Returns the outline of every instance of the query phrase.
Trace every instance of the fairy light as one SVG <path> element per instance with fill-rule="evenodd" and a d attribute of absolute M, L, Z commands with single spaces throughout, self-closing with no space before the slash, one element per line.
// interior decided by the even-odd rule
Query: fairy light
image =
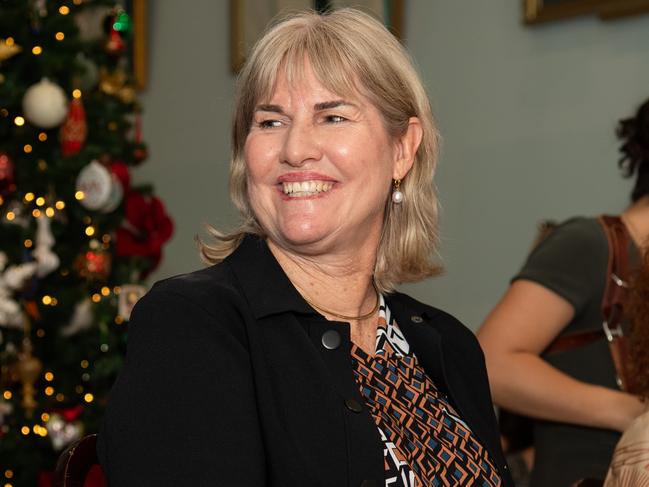
<path fill-rule="evenodd" d="M 59 9 L 59 13 L 62 15 L 67 15 L 71 12 L 70 11 L 69 7 L 62 5 Z"/>
<path fill-rule="evenodd" d="M 21 433 L 24 435 L 28 435 L 30 431 L 30 428 L 27 426 L 23 426 L 21 429 Z"/>
<path fill-rule="evenodd" d="M 0 194 L 0 204 L 1 206 L 4 202 L 4 200 Z"/>
<path fill-rule="evenodd" d="M 33 241 L 30 239 L 26 239 L 24 242 L 24 247 L 29 248 L 31 248 L 33 245 Z"/>
<path fill-rule="evenodd" d="M 38 168 L 40 171 L 44 171 L 47 170 L 47 163 L 44 159 L 40 159 L 36 162 L 38 163 Z"/>
<path fill-rule="evenodd" d="M 84 199 L 85 195 L 83 191 L 78 191 L 76 192 L 75 193 L 75 199 L 80 201 Z"/>
<path fill-rule="evenodd" d="M 110 242 L 111 238 L 112 237 L 108 234 L 104 234 L 102 237 L 102 241 L 105 243 L 106 243 Z"/>
<path fill-rule="evenodd" d="M 124 323 L 124 317 L 120 316 L 122 315 L 117 315 L 114 320 L 115 324 L 120 325 Z"/>
<path fill-rule="evenodd" d="M 37 206 L 41 207 L 42 206 L 45 204 L 45 199 L 42 197 L 38 197 L 35 202 Z"/>
<path fill-rule="evenodd" d="M 14 124 L 17 126 L 23 126 L 25 123 L 25 119 L 21 116 L 16 116 L 14 119 Z"/>
<path fill-rule="evenodd" d="M 42 303 L 45 305 L 50 305 L 52 301 L 52 300 L 51 296 L 47 295 L 46 295 L 42 297 Z"/>
<path fill-rule="evenodd" d="M 42 47 L 37 45 L 32 48 L 32 53 L 35 55 L 40 55 L 42 52 Z"/>
<path fill-rule="evenodd" d="M 13 221 L 15 218 L 15 213 L 11 211 L 9 211 L 6 215 L 6 219 L 9 221 Z"/>
<path fill-rule="evenodd" d="M 55 203 L 56 210 L 63 210 L 65 207 L 65 202 L 60 200 Z"/>
<path fill-rule="evenodd" d="M 41 214 L 40 210 L 36 209 L 35 208 L 32 212 L 32 216 L 35 218 L 39 218 L 41 215 Z"/>
<path fill-rule="evenodd" d="M 43 142 L 47 140 L 47 134 L 44 132 L 40 132 L 38 136 L 39 141 Z"/>
<path fill-rule="evenodd" d="M 94 293 L 91 298 L 93 302 L 97 303 L 101 301 L 101 295 L 97 293 Z"/>
<path fill-rule="evenodd" d="M 88 226 L 87 228 L 86 226 L 85 232 L 87 236 L 93 236 L 95 233 L 95 228 L 92 226 Z"/>
<path fill-rule="evenodd" d="M 78 394 L 82 394 L 84 391 L 84 387 L 82 385 L 79 385 L 75 386 L 75 392 Z"/>
<path fill-rule="evenodd" d="M 119 286 L 115 286 L 113 289 L 114 294 L 119 295 L 121 292 L 121 287 Z"/>
<path fill-rule="evenodd" d="M 54 388 L 51 386 L 49 386 L 45 388 L 45 394 L 48 396 L 52 396 L 54 393 Z"/>
<path fill-rule="evenodd" d="M 45 336 L 45 330 L 41 328 L 39 328 L 36 332 L 37 337 L 42 338 Z"/>
<path fill-rule="evenodd" d="M 62 41 L 65 37 L 65 34 L 62 32 L 57 32 L 55 35 L 55 39 L 58 41 Z"/>
<path fill-rule="evenodd" d="M 89 393 L 87 393 L 84 395 L 84 399 L 87 403 L 91 403 L 94 399 L 94 398 L 93 394 Z"/>
<path fill-rule="evenodd" d="M 65 398 L 64 394 L 60 393 L 58 393 L 55 397 L 58 402 L 62 402 L 66 399 Z"/>
<path fill-rule="evenodd" d="M 86 369 L 89 367 L 89 361 L 84 359 L 85 360 L 82 360 L 80 364 L 81 368 Z"/>
<path fill-rule="evenodd" d="M 51 372 L 49 371 L 44 374 L 44 376 L 45 380 L 49 382 L 53 381 L 54 378 L 54 374 Z"/>
<path fill-rule="evenodd" d="M 50 207 L 48 207 L 45 211 L 46 216 L 50 218 L 52 218 L 53 217 L 55 213 L 54 208 Z"/>
<path fill-rule="evenodd" d="M 47 413 L 42 413 L 41 418 L 42 421 L 44 422 L 48 422 L 50 418 L 50 415 Z"/>
<path fill-rule="evenodd" d="M 15 42 L 13 38 L 11 37 L 9 37 L 5 39 L 5 45 L 8 46 L 13 46 Z"/>
<path fill-rule="evenodd" d="M 8 110 L 5 108 L 1 108 L 0 111 L 0 116 L 5 117 L 7 117 L 9 114 Z"/>
<path fill-rule="evenodd" d="M 13 472 L 12 470 L 8 469 L 4 472 L 5 478 L 9 479 L 13 478 L 14 473 Z"/>
<path fill-rule="evenodd" d="M 110 288 L 106 286 L 103 286 L 101 290 L 101 294 L 104 296 L 109 296 L 110 294 Z"/>
<path fill-rule="evenodd" d="M 82 94 L 82 93 L 80 89 L 74 89 L 72 93 L 72 96 L 76 99 L 77 99 L 81 98 Z"/>
<path fill-rule="evenodd" d="M 35 197 L 34 193 L 30 192 L 29 192 L 25 194 L 24 198 L 26 202 L 30 202 L 34 200 L 35 198 Z"/>
<path fill-rule="evenodd" d="M 8 390 L 5 390 L 3 394 L 3 398 L 6 400 L 10 400 L 13 396 L 12 392 Z"/>
<path fill-rule="evenodd" d="M 31 153 L 33 149 L 33 147 L 29 144 L 25 144 L 23 148 L 23 149 L 25 153 Z"/>

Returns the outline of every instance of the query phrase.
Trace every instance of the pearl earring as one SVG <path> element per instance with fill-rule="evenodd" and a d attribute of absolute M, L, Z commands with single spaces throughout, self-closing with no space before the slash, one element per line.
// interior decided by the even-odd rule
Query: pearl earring
<path fill-rule="evenodd" d="M 404 197 L 403 193 L 400 190 L 401 179 L 396 179 L 394 180 L 393 181 L 393 185 L 392 200 L 395 204 L 399 204 L 403 201 Z"/>

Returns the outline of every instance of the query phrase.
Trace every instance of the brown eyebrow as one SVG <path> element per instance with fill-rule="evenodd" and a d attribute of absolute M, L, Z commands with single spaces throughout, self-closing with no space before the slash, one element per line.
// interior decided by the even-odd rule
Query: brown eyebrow
<path fill-rule="evenodd" d="M 314 111 L 320 111 L 335 108 L 342 106 L 350 106 L 355 107 L 356 105 L 348 101 L 340 99 L 341 100 L 335 100 L 318 103 L 314 105 Z M 255 109 L 256 113 L 258 111 L 271 112 L 280 114 L 284 115 L 285 113 L 282 107 L 278 105 L 270 104 L 259 104 Z"/>

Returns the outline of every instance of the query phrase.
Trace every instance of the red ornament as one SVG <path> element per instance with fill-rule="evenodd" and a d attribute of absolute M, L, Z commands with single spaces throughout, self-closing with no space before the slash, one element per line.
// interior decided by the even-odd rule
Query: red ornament
<path fill-rule="evenodd" d="M 163 203 L 159 198 L 151 196 L 145 196 L 137 192 L 129 192 L 126 198 L 125 221 L 121 227 L 117 230 L 115 247 L 117 256 L 142 256 L 150 259 L 151 266 L 142 277 L 154 270 L 160 262 L 162 255 L 162 247 L 171 237 L 173 233 L 173 222 L 166 213 Z"/>
<path fill-rule="evenodd" d="M 14 180 L 14 171 L 15 167 L 13 161 L 6 152 L 0 152 L 0 196 L 5 197 L 15 191 L 16 187 Z"/>
<path fill-rule="evenodd" d="M 79 275 L 89 280 L 106 280 L 111 270 L 111 256 L 108 252 L 90 250 L 78 256 L 75 262 L 75 268 Z"/>
<path fill-rule="evenodd" d="M 105 47 L 106 52 L 111 55 L 119 55 L 124 52 L 126 48 L 126 44 L 122 38 L 120 34 L 112 25 Z"/>
<path fill-rule="evenodd" d="M 133 151 L 133 156 L 134 164 L 139 164 L 148 158 L 148 151 L 146 146 L 142 143 L 141 143 L 135 147 Z"/>
<path fill-rule="evenodd" d="M 130 186 L 130 175 L 128 167 L 124 162 L 120 161 L 114 161 L 110 166 L 111 171 L 117 178 L 121 184 L 123 189 L 124 194 L 128 193 Z"/>
<path fill-rule="evenodd" d="M 60 130 L 61 151 L 64 156 L 71 156 L 79 153 L 87 137 L 87 126 L 85 110 L 80 98 L 72 98 L 66 119 Z"/>

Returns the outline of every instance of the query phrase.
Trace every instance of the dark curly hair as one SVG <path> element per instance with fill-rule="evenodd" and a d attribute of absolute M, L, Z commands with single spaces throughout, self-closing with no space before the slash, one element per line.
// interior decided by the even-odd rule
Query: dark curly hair
<path fill-rule="evenodd" d="M 649 100 L 646 100 L 639 108 L 635 116 L 620 120 L 617 129 L 617 136 L 623 142 L 619 149 L 622 155 L 619 161 L 619 166 L 624 172 L 625 177 L 631 177 L 636 176 L 636 180 L 631 197 L 632 201 L 635 202 L 649 193 Z"/>
<path fill-rule="evenodd" d="M 631 371 L 633 375 L 637 393 L 645 398 L 649 398 L 649 285 L 649 249 L 644 254 L 644 264 L 636 273 L 633 280 L 630 294 L 624 307 L 625 313 L 631 321 L 630 337 L 629 341 L 631 361 Z"/>

